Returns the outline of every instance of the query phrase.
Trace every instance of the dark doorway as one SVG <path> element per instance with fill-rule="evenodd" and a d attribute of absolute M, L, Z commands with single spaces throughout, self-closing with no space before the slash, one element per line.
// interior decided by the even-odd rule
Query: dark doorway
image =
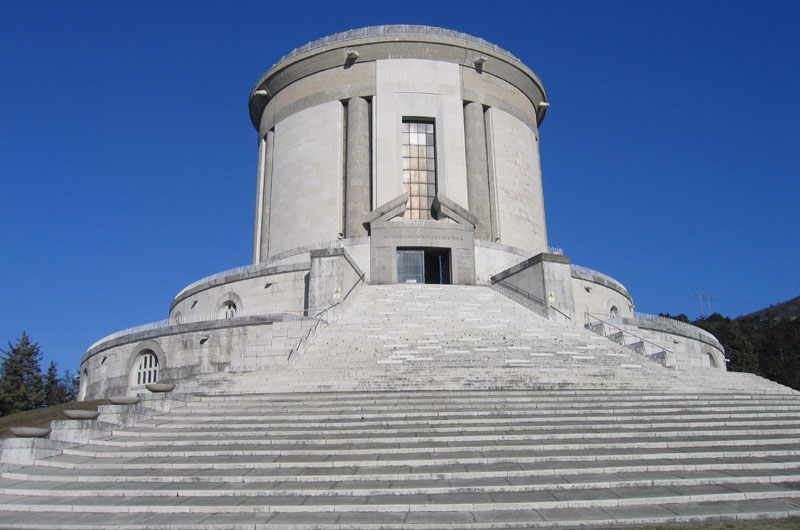
<path fill-rule="evenodd" d="M 450 273 L 450 249 L 445 249 L 432 248 L 424 250 L 425 268 L 425 284 L 451 284 Z"/>
<path fill-rule="evenodd" d="M 451 284 L 450 258 L 450 249 L 436 248 L 397 248 L 397 273 L 398 283 Z"/>

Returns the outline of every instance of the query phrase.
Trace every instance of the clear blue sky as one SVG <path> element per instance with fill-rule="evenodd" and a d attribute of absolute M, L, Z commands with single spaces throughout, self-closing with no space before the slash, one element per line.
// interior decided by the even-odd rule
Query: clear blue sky
<path fill-rule="evenodd" d="M 800 8 L 799 2 L 454 2 L 89 2 L 4 2 L 0 8 L 0 249 L 0 345 L 15 341 L 23 329 L 42 346 L 46 358 L 74 371 L 89 344 L 118 329 L 166 318 L 170 299 L 187 284 L 206 275 L 250 262 L 258 137 L 248 119 L 247 98 L 252 85 L 281 56 L 293 48 L 326 35 L 368 25 L 407 23 L 447 27 L 482 37 L 505 48 L 529 65 L 543 81 L 552 104 L 541 130 L 541 151 L 549 238 L 577 263 L 608 273 L 630 288 L 640 311 L 700 314 L 695 291 L 711 292 L 713 309 L 733 317 L 800 295 L 798 270 L 800 235 L 798 160 L 800 149 Z"/>

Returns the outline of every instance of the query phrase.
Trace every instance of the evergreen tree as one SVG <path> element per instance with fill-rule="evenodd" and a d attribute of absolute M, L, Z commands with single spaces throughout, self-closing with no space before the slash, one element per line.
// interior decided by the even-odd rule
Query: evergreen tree
<path fill-rule="evenodd" d="M 67 389 L 63 382 L 59 377 L 57 367 L 55 362 L 52 360 L 44 377 L 43 383 L 44 397 L 44 406 L 50 406 L 57 405 L 66 402 L 66 397 Z"/>
<path fill-rule="evenodd" d="M 44 393 L 41 370 L 39 363 L 42 354 L 38 345 L 32 342 L 24 331 L 14 347 L 9 341 L 9 351 L 0 350 L 2 354 L 2 364 L 0 364 L 0 416 L 41 407 L 44 403 Z"/>
<path fill-rule="evenodd" d="M 76 401 L 77 399 L 79 387 L 79 379 L 76 373 L 74 376 L 69 370 L 65 370 L 61 383 L 63 390 L 63 403 L 72 402 Z"/>

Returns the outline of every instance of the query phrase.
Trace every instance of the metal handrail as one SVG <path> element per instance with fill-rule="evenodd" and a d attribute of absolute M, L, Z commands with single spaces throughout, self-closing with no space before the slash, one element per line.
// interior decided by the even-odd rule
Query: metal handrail
<path fill-rule="evenodd" d="M 513 295 L 516 295 L 533 301 L 541 305 L 541 307 L 536 307 L 523 303 L 528 309 L 545 318 L 549 318 L 544 311 L 546 306 L 537 298 L 511 285 L 501 281 L 493 283 L 491 287 L 496 289 L 499 287 L 511 291 Z M 506 296 L 513 299 L 512 297 L 507 294 L 503 294 Z"/>
<path fill-rule="evenodd" d="M 547 305 L 545 301 L 526 291 L 515 285 L 508 283 L 504 280 L 499 280 L 494 283 L 494 285 L 500 284 L 501 286 L 510 290 L 517 294 L 535 302 L 542 306 L 543 310 L 552 309 L 571 321 L 572 317 L 565 313 L 557 307 L 551 305 Z M 539 314 L 549 319 L 549 316 L 543 311 L 535 311 Z"/>
<path fill-rule="evenodd" d="M 666 348 L 661 345 L 638 335 L 611 322 L 612 319 L 604 319 L 596 314 L 585 312 L 586 322 L 587 320 L 586 326 L 590 329 L 593 324 L 601 323 L 604 326 L 602 336 L 607 337 L 605 333 L 605 326 L 608 326 L 643 343 L 649 344 L 662 351 L 665 353 L 674 355 L 674 352 Z M 593 323 L 589 320 L 593 317 L 597 321 Z M 649 355 L 643 353 L 643 355 L 649 357 Z M 624 342 L 622 346 L 626 346 Z"/>
<path fill-rule="evenodd" d="M 314 316 L 316 320 L 315 324 L 310 328 L 303 337 L 302 336 L 290 351 L 287 357 L 287 362 L 291 362 L 293 358 L 301 348 L 309 339 L 313 335 L 318 334 L 317 330 L 321 327 L 327 326 L 328 322 L 326 319 L 321 318 L 321 315 L 326 314 L 335 307 L 344 303 L 356 287 L 356 286 L 365 281 L 366 273 L 362 272 L 341 300 L 325 308 Z"/>

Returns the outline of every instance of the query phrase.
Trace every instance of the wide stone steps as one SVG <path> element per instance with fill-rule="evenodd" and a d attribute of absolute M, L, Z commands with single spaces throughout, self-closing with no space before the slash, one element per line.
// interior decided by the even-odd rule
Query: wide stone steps
<path fill-rule="evenodd" d="M 560 390 L 487 391 L 367 392 L 201 396 L 170 412 L 113 432 L 113 436 L 64 450 L 61 455 L 36 461 L 36 465 L 4 472 L 0 481 L 0 527 L 104 528 L 125 525 L 159 528 L 254 528 L 258 525 L 280 528 L 498 528 L 665 523 L 726 518 L 783 517 L 800 515 L 800 398 L 796 394 L 694 393 L 659 393 L 649 389 L 607 391 L 574 387 Z"/>
<path fill-rule="evenodd" d="M 632 388 L 646 384 L 662 390 L 673 388 L 679 380 L 656 362 L 586 330 L 571 328 L 547 320 L 487 287 L 459 286 L 394 285 L 390 286 L 363 286 L 345 313 L 327 326 L 292 366 L 260 372 L 236 374 L 209 374 L 179 384 L 183 392 L 230 393 L 370 390 L 481 389 L 537 388 L 577 385 Z M 732 385 L 709 386 L 701 376 L 695 387 L 702 390 L 730 390 Z"/>
<path fill-rule="evenodd" d="M 782 393 L 786 388 L 748 374 L 730 374 L 711 369 L 671 370 L 648 358 L 583 329 L 566 327 L 545 319 L 488 287 L 468 286 L 393 285 L 389 286 L 363 286 L 346 312 L 329 324 L 292 366 L 256 372 L 208 374 L 180 382 L 179 387 L 183 392 L 226 394 L 281 392 L 430 390 L 543 389 L 565 387 L 620 389 L 650 388 L 656 391 L 732 392 L 744 387 L 750 392 Z"/>

